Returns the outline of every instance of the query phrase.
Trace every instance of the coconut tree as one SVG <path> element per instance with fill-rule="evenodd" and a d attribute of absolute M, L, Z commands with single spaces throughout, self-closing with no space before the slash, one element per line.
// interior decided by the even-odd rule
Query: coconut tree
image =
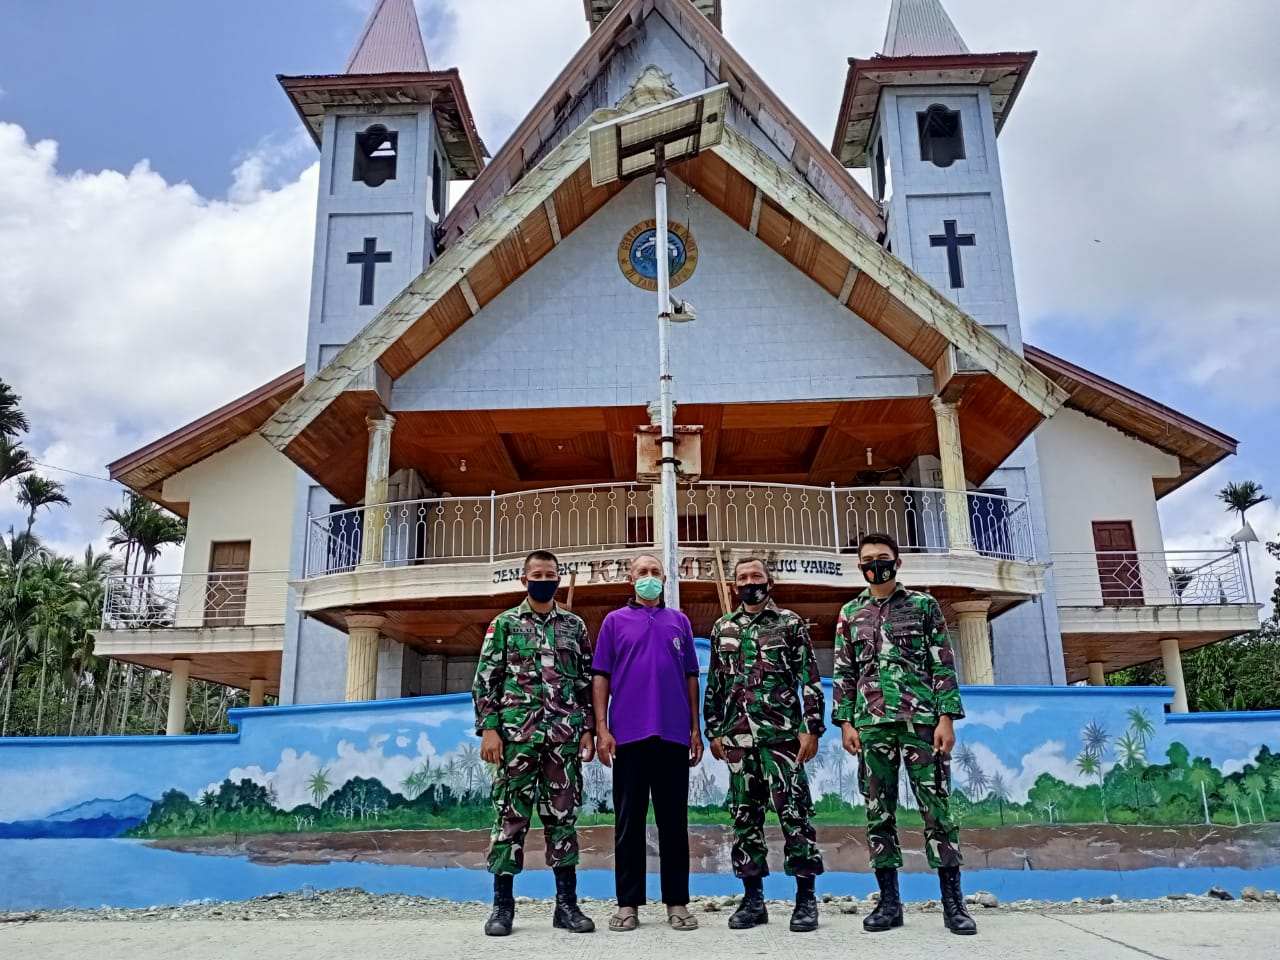
<path fill-rule="evenodd" d="M 1079 755 L 1076 761 L 1076 766 L 1084 776 L 1095 776 L 1098 780 L 1102 813 L 1104 823 L 1109 823 L 1105 799 L 1104 774 L 1102 762 L 1095 754 L 1085 751 Z"/>
<path fill-rule="evenodd" d="M 319 807 L 328 794 L 332 786 L 328 778 L 329 769 L 321 767 L 308 779 L 308 788 L 317 807 Z"/>
<path fill-rule="evenodd" d="M 30 535 L 35 522 L 38 510 L 43 507 L 48 508 L 55 505 L 70 506 L 70 501 L 64 491 L 62 484 L 34 473 L 26 473 L 18 479 L 17 502 L 28 510 L 27 528 L 26 533 Z"/>
<path fill-rule="evenodd" d="M 1222 786 L 1221 793 L 1224 798 L 1232 804 L 1237 827 L 1242 826 L 1238 803 L 1241 797 L 1242 793 L 1241 789 L 1238 783 L 1234 781 L 1228 781 Z"/>
<path fill-rule="evenodd" d="M 1144 754 L 1148 740 L 1155 734 L 1155 728 L 1147 711 L 1141 708 L 1136 707 L 1128 709 L 1127 714 L 1131 732 L 1139 741 Z"/>
<path fill-rule="evenodd" d="M 1188 774 L 1188 781 L 1194 785 L 1198 785 L 1201 793 L 1204 816 L 1206 825 L 1211 823 L 1209 807 L 1207 798 L 1208 788 L 1216 782 L 1216 775 L 1212 768 L 1206 763 L 1193 766 Z"/>
<path fill-rule="evenodd" d="M 828 772 L 835 779 L 837 795 L 840 799 L 845 799 L 846 777 L 850 762 L 849 754 L 845 751 L 839 740 L 832 740 L 826 745 L 815 758 L 814 762 L 818 769 Z"/>
<path fill-rule="evenodd" d="M 1231 482 L 1225 485 L 1218 493 L 1219 500 L 1224 503 L 1228 512 L 1234 512 L 1238 514 L 1242 527 L 1246 521 L 1247 511 L 1271 499 L 1263 490 L 1262 485 L 1252 480 L 1237 482 Z"/>
<path fill-rule="evenodd" d="M 1140 739 L 1130 732 L 1116 740 L 1116 746 L 1122 768 L 1126 771 L 1131 783 L 1133 791 L 1133 806 L 1135 811 L 1140 810 L 1141 804 L 1138 788 L 1138 784 L 1141 774 L 1141 769 L 1146 763 L 1145 750 Z"/>
<path fill-rule="evenodd" d="M 1004 805 L 1010 801 L 1011 795 L 1010 789 L 1001 772 L 997 770 L 989 779 L 989 796 L 997 801 L 1001 825 L 1005 824 L 1004 813 Z"/>
<path fill-rule="evenodd" d="M 1092 754 L 1100 760 L 1104 757 L 1106 751 L 1110 745 L 1111 739 L 1109 732 L 1098 721 L 1089 721 L 1081 731 L 1081 737 L 1085 752 Z"/>
<path fill-rule="evenodd" d="M 0 486 L 29 473 L 35 468 L 35 463 L 28 452 L 6 436 L 0 436 Z"/>
<path fill-rule="evenodd" d="M 1258 771 L 1244 776 L 1243 781 L 1243 786 L 1257 801 L 1263 823 L 1268 819 L 1263 799 L 1263 793 L 1267 785 L 1266 780 Z"/>

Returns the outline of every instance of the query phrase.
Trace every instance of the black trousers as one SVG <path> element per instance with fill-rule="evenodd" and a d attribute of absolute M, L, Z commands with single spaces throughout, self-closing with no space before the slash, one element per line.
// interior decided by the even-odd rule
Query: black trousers
<path fill-rule="evenodd" d="M 651 799 L 658 833 L 662 900 L 666 905 L 683 905 L 689 902 L 689 845 L 688 830 L 689 746 L 655 738 L 618 745 L 613 768 L 613 798 L 616 818 L 615 835 L 615 877 L 617 902 L 620 907 L 639 907 L 646 902 L 647 845 L 646 840 L 646 821 Z"/>

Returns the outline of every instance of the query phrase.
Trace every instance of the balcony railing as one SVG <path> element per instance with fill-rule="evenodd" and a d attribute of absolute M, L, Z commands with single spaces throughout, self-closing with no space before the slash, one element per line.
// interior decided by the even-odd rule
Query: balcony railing
<path fill-rule="evenodd" d="M 195 627 L 233 627 L 283 624 L 287 605 L 288 571 L 242 571 L 111 576 L 107 580 L 103 614 L 103 627 L 126 630 Z"/>
<path fill-rule="evenodd" d="M 350 571 L 363 563 L 387 567 L 433 563 L 509 561 L 538 548 L 586 554 L 654 545 L 655 490 L 644 484 L 617 484 L 546 489 L 483 497 L 438 498 L 343 510 L 309 518 L 305 576 L 309 578 Z M 682 484 L 678 491 L 678 536 L 682 547 L 729 547 L 764 550 L 791 549 L 836 555 L 854 553 L 860 536 L 870 532 L 890 533 L 907 552 L 950 552 L 947 511 L 966 503 L 974 551 L 984 556 L 1030 563 L 1035 557 L 1030 514 L 1026 502 L 984 493 L 954 493 L 932 488 L 875 487 L 849 488 L 722 482 Z"/>
<path fill-rule="evenodd" d="M 1051 559 L 1058 602 L 1063 607 L 1208 605 L 1250 603 L 1252 598 L 1241 555 L 1235 550 L 1203 550 L 1197 551 L 1141 552 L 1124 551 L 1053 555 Z"/>

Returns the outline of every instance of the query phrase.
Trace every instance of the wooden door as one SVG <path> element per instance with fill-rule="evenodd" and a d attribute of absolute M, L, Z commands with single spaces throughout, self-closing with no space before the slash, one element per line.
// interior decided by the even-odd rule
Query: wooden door
<path fill-rule="evenodd" d="M 243 626 L 247 599 L 250 541 L 230 542 L 214 542 L 211 547 L 210 570 L 206 586 L 204 626 Z"/>
<path fill-rule="evenodd" d="M 1095 521 L 1092 525 L 1103 604 L 1109 606 L 1140 605 L 1144 603 L 1141 569 L 1131 521 Z"/>

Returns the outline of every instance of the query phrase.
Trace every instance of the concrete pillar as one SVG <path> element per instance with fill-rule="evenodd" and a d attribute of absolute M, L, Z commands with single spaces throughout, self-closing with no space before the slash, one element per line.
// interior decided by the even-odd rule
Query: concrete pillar
<path fill-rule="evenodd" d="M 386 531 L 393 525 L 380 507 L 387 502 L 390 469 L 391 439 L 395 418 L 390 414 L 383 414 L 380 418 L 366 418 L 369 433 L 365 483 L 362 564 L 381 564 L 383 559 L 383 541 Z"/>
<path fill-rule="evenodd" d="M 988 616 L 990 604 L 989 600 L 969 600 L 956 602 L 951 605 L 958 618 L 958 645 L 965 684 L 994 685 L 994 672 Z"/>
<path fill-rule="evenodd" d="M 385 618 L 379 615 L 349 615 L 347 621 L 349 642 L 345 697 L 346 702 L 370 701 L 376 699 L 378 661 L 380 630 Z"/>
<path fill-rule="evenodd" d="M 943 481 L 947 528 L 951 553 L 974 553 L 961 441 L 956 404 L 947 402 L 935 397 L 931 404 L 935 414 L 939 443 L 939 456 Z"/>
<path fill-rule="evenodd" d="M 1177 638 L 1167 638 L 1160 641 L 1160 646 L 1166 680 L 1169 686 L 1173 687 L 1175 692 L 1173 701 L 1170 707 L 1170 713 L 1188 713 L 1189 710 L 1179 642 Z"/>
<path fill-rule="evenodd" d="M 265 679 L 261 678 L 251 678 L 249 692 L 249 707 L 259 707 L 264 704 L 265 690 Z"/>
<path fill-rule="evenodd" d="M 1105 674 L 1102 663 L 1097 661 L 1090 661 L 1088 664 L 1088 682 L 1090 686 L 1106 686 L 1106 681 Z"/>
<path fill-rule="evenodd" d="M 166 734 L 172 736 L 184 735 L 187 709 L 187 692 L 191 661 L 184 659 L 172 660 Z"/>

